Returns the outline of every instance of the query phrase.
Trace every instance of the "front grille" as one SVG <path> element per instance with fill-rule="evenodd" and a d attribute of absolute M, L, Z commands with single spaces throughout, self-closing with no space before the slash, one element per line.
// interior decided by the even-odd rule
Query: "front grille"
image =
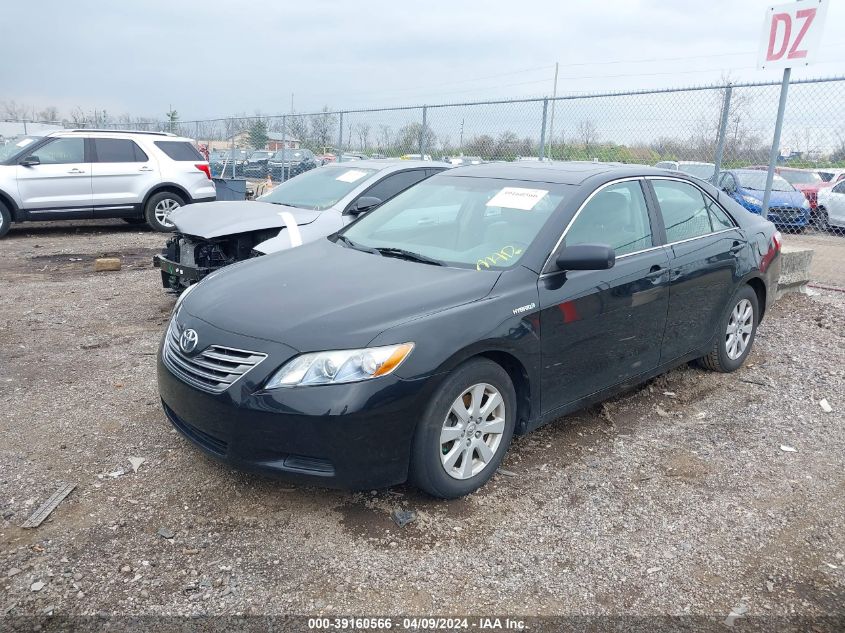
<path fill-rule="evenodd" d="M 179 347 L 179 331 L 174 322 L 171 322 L 163 347 L 162 356 L 163 362 L 171 372 L 185 382 L 201 390 L 215 394 L 221 393 L 266 358 L 266 354 L 214 345 L 209 346 L 199 353 L 192 356 L 184 354 Z"/>
<path fill-rule="evenodd" d="M 184 435 L 206 449 L 221 456 L 225 456 L 228 448 L 228 443 L 197 428 L 176 415 L 174 411 L 164 403 L 162 403 L 166 415 L 170 422 Z"/>

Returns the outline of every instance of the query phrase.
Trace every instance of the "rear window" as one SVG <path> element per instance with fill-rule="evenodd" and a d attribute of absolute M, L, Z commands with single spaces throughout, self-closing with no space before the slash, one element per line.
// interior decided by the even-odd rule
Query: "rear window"
<path fill-rule="evenodd" d="M 165 153 L 170 158 L 175 161 L 205 161 L 205 159 L 191 143 L 186 141 L 155 141 L 155 145 Z"/>

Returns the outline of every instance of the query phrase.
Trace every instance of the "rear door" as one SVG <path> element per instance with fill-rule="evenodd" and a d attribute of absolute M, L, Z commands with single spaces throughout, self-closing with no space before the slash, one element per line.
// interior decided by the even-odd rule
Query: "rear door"
<path fill-rule="evenodd" d="M 134 140 L 122 138 L 93 138 L 92 186 L 94 211 L 94 217 L 109 217 L 129 215 L 137 215 L 146 192 L 161 180 L 157 162 L 143 151 Z"/>
<path fill-rule="evenodd" d="M 601 390 L 621 383 L 658 366 L 669 300 L 668 275 L 669 258 L 654 227 L 655 223 L 648 209 L 641 179 L 612 182 L 597 190 L 571 222 L 554 257 L 563 248 L 576 244 L 608 244 L 616 250 L 616 262 L 610 270 L 545 272 L 538 282 L 540 309 L 542 410 L 546 413 Z"/>
<path fill-rule="evenodd" d="M 29 157 L 37 157 L 41 164 L 29 166 L 18 165 L 16 169 L 18 189 L 23 208 L 34 219 L 91 218 L 92 200 L 90 150 L 86 150 L 86 140 L 82 135 L 55 138 L 26 155 L 22 160 Z"/>
<path fill-rule="evenodd" d="M 665 228 L 666 240 L 670 250 L 670 297 L 665 336 L 661 353 L 661 362 L 668 362 L 699 349 L 711 340 L 717 323 L 740 277 L 741 259 L 750 257 L 750 247 L 743 233 L 724 210 L 700 188 L 687 181 L 650 176 L 649 181 Z"/>

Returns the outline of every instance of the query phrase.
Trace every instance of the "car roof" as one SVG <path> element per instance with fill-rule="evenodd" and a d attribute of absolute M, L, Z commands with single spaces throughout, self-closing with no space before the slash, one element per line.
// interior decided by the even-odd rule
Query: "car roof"
<path fill-rule="evenodd" d="M 136 130 L 120 130 L 81 128 L 55 131 L 45 135 L 51 137 L 71 137 L 80 135 L 109 138 L 114 137 L 148 137 L 152 140 L 180 141 L 194 142 L 190 138 L 178 136 L 174 134 L 165 132 L 140 131 Z"/>
<path fill-rule="evenodd" d="M 715 164 L 713 163 L 701 161 L 675 161 L 680 165 L 700 165 L 715 166 Z"/>
<path fill-rule="evenodd" d="M 669 171 L 645 165 L 616 163 L 605 163 L 581 161 L 527 161 L 523 162 L 498 162 L 476 165 L 455 167 L 449 170 L 449 175 L 453 176 L 494 178 L 563 184 L 577 185 L 596 175 L 603 174 L 613 177 L 656 175 L 666 175 Z M 677 174 L 672 172 L 673 177 Z"/>
<path fill-rule="evenodd" d="M 358 168 L 382 170 L 393 168 L 409 169 L 414 168 L 442 168 L 447 169 L 450 167 L 444 163 L 437 163 L 430 161 L 391 159 L 370 159 L 366 160 L 360 160 L 328 163 L 326 166 L 347 166 L 350 168 Z"/>

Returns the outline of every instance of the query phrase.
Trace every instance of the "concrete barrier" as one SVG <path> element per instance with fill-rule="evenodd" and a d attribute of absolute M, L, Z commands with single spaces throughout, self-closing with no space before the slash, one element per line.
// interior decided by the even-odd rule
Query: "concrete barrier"
<path fill-rule="evenodd" d="M 808 248 L 784 245 L 781 251 L 781 273 L 778 281 L 777 298 L 791 292 L 807 293 L 807 284 L 811 281 L 811 267 L 814 251 Z"/>

